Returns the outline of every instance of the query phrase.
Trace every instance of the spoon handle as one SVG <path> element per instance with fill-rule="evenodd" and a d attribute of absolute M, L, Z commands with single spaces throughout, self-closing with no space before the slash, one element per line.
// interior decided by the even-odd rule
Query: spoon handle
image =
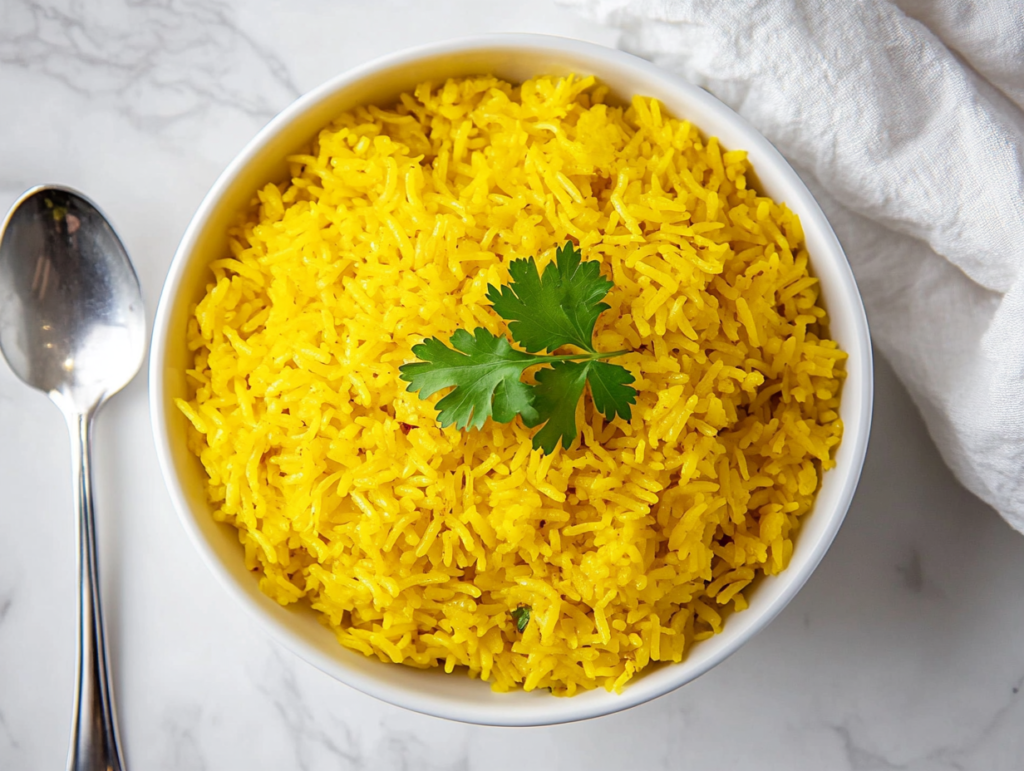
<path fill-rule="evenodd" d="M 119 745 L 113 696 L 110 681 L 99 588 L 90 463 L 90 433 L 92 411 L 87 414 L 68 414 L 72 450 L 74 493 L 78 511 L 79 579 L 80 577 L 77 682 L 67 771 L 124 771 L 125 767 Z"/>

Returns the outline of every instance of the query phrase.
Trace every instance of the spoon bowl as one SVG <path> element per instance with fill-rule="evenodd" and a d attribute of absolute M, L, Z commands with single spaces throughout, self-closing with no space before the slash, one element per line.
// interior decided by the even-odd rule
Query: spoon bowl
<path fill-rule="evenodd" d="M 133 378 L 145 357 L 145 315 L 140 285 L 122 242 L 95 205 L 79 193 L 63 187 L 37 187 L 24 194 L 11 209 L 0 233 L 0 350 L 19 379 L 48 395 L 64 413 L 71 435 L 73 480 L 78 514 L 79 623 L 76 689 L 68 764 L 69 771 L 123 771 L 124 764 L 118 738 L 100 600 L 90 468 L 90 428 L 98 408 Z"/>
<path fill-rule="evenodd" d="M 18 378 L 53 397 L 64 408 L 86 411 L 125 386 L 140 368 L 145 352 L 145 319 L 140 287 L 124 247 L 102 213 L 86 197 L 63 187 L 41 187 L 28 191 L 14 206 L 6 221 L 0 243 L 0 349 Z"/>

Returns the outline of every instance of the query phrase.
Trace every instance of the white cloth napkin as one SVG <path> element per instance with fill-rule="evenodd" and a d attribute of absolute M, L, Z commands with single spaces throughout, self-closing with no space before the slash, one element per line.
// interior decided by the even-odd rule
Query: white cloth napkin
<path fill-rule="evenodd" d="M 1024 3 L 1019 0 L 729 0 L 561 0 L 591 17 L 622 29 L 621 47 L 651 60 L 712 92 L 751 122 L 790 160 L 819 200 L 845 248 L 863 294 L 876 346 L 889 359 L 915 400 L 941 453 L 962 483 L 1024 533 L 1024 61 Z"/>

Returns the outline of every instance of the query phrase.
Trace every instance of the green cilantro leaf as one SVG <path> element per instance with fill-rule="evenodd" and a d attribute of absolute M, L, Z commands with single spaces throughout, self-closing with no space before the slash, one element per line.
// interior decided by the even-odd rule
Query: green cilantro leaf
<path fill-rule="evenodd" d="M 425 399 L 445 387 L 454 389 L 436 404 L 441 427 L 481 428 L 489 417 L 506 424 L 519 416 L 527 427 L 542 426 L 533 438 L 533 446 L 549 454 L 560 444 L 568 450 L 578 435 L 575 413 L 588 382 L 596 409 L 609 421 L 619 417 L 629 421 L 636 398 L 633 375 L 623 367 L 602 361 L 628 352 L 597 352 L 591 344 L 597 316 L 610 307 L 602 301 L 614 284 L 601 276 L 599 263 L 584 261 L 570 242 L 556 252 L 556 260 L 540 274 L 534 260 L 515 260 L 508 266 L 513 283 L 502 287 L 489 286 L 487 295 L 497 313 L 508 321 L 513 339 L 528 351 L 515 350 L 505 338 L 496 336 L 482 328 L 455 331 L 447 345 L 434 336 L 413 347 L 413 353 L 422 360 L 400 366 L 400 378 L 410 384 L 407 389 Z M 551 365 L 536 372 L 534 386 L 521 381 L 522 372 L 533 365 Z M 554 355 L 539 353 L 554 350 L 564 345 L 574 345 L 585 352 Z"/>
<path fill-rule="evenodd" d="M 503 423 L 511 422 L 518 415 L 522 415 L 525 421 L 535 419 L 536 411 L 533 405 L 535 397 L 533 388 L 517 379 L 505 378 L 497 386 L 494 392 L 492 418 L 498 422 Z"/>
<path fill-rule="evenodd" d="M 631 418 L 631 405 L 635 404 L 636 390 L 629 385 L 635 381 L 633 375 L 622 366 L 600 361 L 589 362 L 588 380 L 592 397 L 597 410 L 603 414 L 606 420 L 611 421 L 616 415 L 627 421 Z"/>
<path fill-rule="evenodd" d="M 538 419 L 531 425 L 545 424 L 533 437 L 533 448 L 541 447 L 546 455 L 552 453 L 560 440 L 564 449 L 568 449 L 578 435 L 576 423 L 576 408 L 585 386 L 590 368 L 596 362 L 562 362 L 555 362 L 551 368 L 539 370 L 536 375 L 537 382 L 535 404 Z"/>
<path fill-rule="evenodd" d="M 556 251 L 556 261 L 548 264 L 541 276 L 533 258 L 512 261 L 508 267 L 512 282 L 501 287 L 489 286 L 487 296 L 498 315 L 509 322 L 509 330 L 514 340 L 527 350 L 535 352 L 552 351 L 569 343 L 593 354 L 592 340 L 594 327 L 599 314 L 611 307 L 602 301 L 614 284 L 600 274 L 600 264 L 595 261 L 582 262 L 580 253 L 570 241 Z"/>
<path fill-rule="evenodd" d="M 529 623 L 532 607 L 527 605 L 522 605 L 512 610 L 511 609 L 510 614 L 517 629 L 521 634 Z"/>
<path fill-rule="evenodd" d="M 535 419 L 534 396 L 532 388 L 520 380 L 523 370 L 544 359 L 513 349 L 504 337 L 496 337 L 484 328 L 477 328 L 472 334 L 462 329 L 455 331 L 450 340 L 454 350 L 433 336 L 413 348 L 413 353 L 423 361 L 400 366 L 401 379 L 409 383 L 408 389 L 425 398 L 446 387 L 455 386 L 454 390 L 437 403 L 438 419 L 443 428 L 453 424 L 459 429 L 470 427 L 480 428 L 491 415 L 500 422 L 510 422 L 518 413 L 528 420 Z"/>

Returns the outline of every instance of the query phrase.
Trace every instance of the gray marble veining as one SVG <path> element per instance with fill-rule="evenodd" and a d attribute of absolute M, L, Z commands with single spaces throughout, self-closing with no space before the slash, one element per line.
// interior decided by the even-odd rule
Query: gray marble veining
<path fill-rule="evenodd" d="M 235 23 L 231 4 L 177 0 L 170 2 L 51 2 L 16 0 L 5 8 L 6 22 L 0 29 L 0 63 L 56 81 L 72 91 L 110 107 L 140 130 L 158 134 L 164 127 L 187 118 L 200 120 L 212 105 L 228 106 L 264 122 L 301 93 L 274 48 L 254 39 Z"/>

